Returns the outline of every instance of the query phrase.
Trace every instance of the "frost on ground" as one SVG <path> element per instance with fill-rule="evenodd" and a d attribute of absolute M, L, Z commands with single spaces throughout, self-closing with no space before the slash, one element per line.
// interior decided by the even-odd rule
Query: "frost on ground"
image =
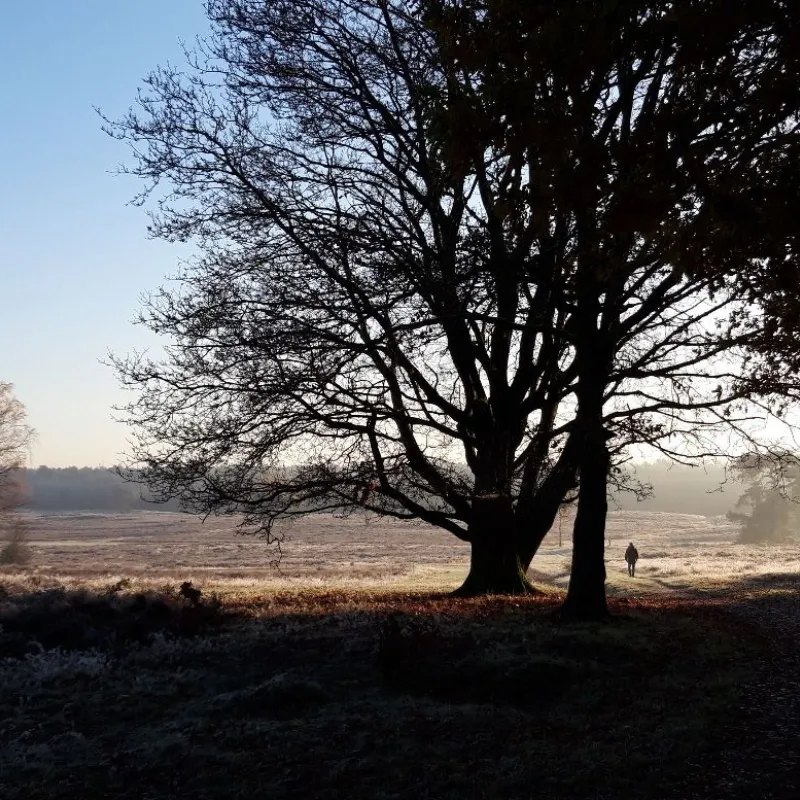
<path fill-rule="evenodd" d="M 800 574 L 800 541 L 782 545 L 754 545 L 737 543 L 738 528 L 725 518 L 655 512 L 610 512 L 607 525 L 606 560 L 609 588 L 610 592 L 684 592 L 774 574 Z M 568 582 L 571 550 L 568 537 L 569 524 L 563 525 L 563 547 L 553 549 L 553 542 L 557 543 L 558 530 L 551 531 L 532 566 L 537 579 L 565 586 Z M 624 556 L 625 549 L 629 541 L 634 541 L 640 555 L 635 578 L 628 578 Z"/>
<path fill-rule="evenodd" d="M 174 797 L 235 800 L 254 797 L 386 800 L 411 796 L 443 799 L 527 797 L 533 784 L 540 798 L 631 797 L 664 800 L 663 786 L 673 785 L 687 796 L 685 762 L 715 753 L 742 676 L 745 656 L 725 628 L 709 631 L 686 610 L 671 615 L 632 600 L 615 601 L 616 623 L 605 626 L 559 626 L 553 616 L 559 597 L 455 599 L 418 592 L 352 590 L 266 592 L 239 589 L 224 597 L 225 623 L 184 635 L 155 632 L 142 641 L 102 642 L 105 649 L 40 651 L 0 662 L 0 706 L 8 710 L 0 724 L 0 796 L 3 800 Z M 646 769 L 650 793 L 639 794 L 638 774 Z M 692 707 L 690 718 L 672 699 L 676 691 Z M 12 588 L 0 607 L 25 602 Z M 617 768 L 630 759 L 637 770 Z"/>
<path fill-rule="evenodd" d="M 402 587 L 424 590 L 446 590 L 458 586 L 466 573 L 470 547 L 447 533 L 425 525 L 354 515 L 348 518 L 320 515 L 299 520 L 280 529 L 285 535 L 279 570 L 272 566 L 278 553 L 259 538 L 237 535 L 234 519 L 210 519 L 204 524 L 194 517 L 173 513 L 143 512 L 128 514 L 30 514 L 30 541 L 36 555 L 31 570 L 5 573 L 46 584 L 95 581 L 104 586 L 114 577 L 162 584 L 179 578 L 200 585 L 240 589 L 293 587 L 328 588 L 333 586 Z M 737 545 L 737 528 L 722 517 L 635 511 L 612 511 L 607 519 L 606 556 L 610 592 L 642 592 L 679 591 L 716 582 L 777 573 L 800 573 L 800 545 Z M 554 526 L 532 564 L 533 580 L 564 587 L 569 579 L 571 521 L 568 517 Z M 641 556 L 635 580 L 628 578 L 623 555 L 628 541 L 635 541 Z"/>
<path fill-rule="evenodd" d="M 203 525 L 191 517 L 169 514 L 40 516 L 32 519 L 33 568 L 0 571 L 0 706 L 9 710 L 0 724 L 0 796 L 5 800 L 110 797 L 282 798 L 517 797 L 566 798 L 631 797 L 653 800 L 800 796 L 793 777 L 800 711 L 797 656 L 800 639 L 800 546 L 756 547 L 735 544 L 736 530 L 724 519 L 650 512 L 614 512 L 609 516 L 607 552 L 613 622 L 603 626 L 561 626 L 554 619 L 569 570 L 569 520 L 550 532 L 533 564 L 535 580 L 549 591 L 532 597 L 458 600 L 440 595 L 464 579 L 469 549 L 446 533 L 384 520 L 314 517 L 289 527 L 280 573 L 269 567 L 274 554 L 261 541 L 237 537 L 229 520 Z M 641 553 L 637 578 L 628 578 L 622 554 L 632 539 Z M 204 592 L 199 606 L 181 596 L 178 587 L 188 579 Z"/>

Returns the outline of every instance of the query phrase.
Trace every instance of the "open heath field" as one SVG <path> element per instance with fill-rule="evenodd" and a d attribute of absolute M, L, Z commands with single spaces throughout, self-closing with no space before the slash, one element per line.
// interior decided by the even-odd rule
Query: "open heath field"
<path fill-rule="evenodd" d="M 287 526 L 280 569 L 270 566 L 277 554 L 258 539 L 240 537 L 231 520 L 200 521 L 184 515 L 151 512 L 126 515 L 32 515 L 27 519 L 33 563 L 0 569 L 0 796 L 5 800 L 93 798 L 219 800 L 231 798 L 350 798 L 608 800 L 625 799 L 799 798 L 800 684 L 800 548 L 738 546 L 735 531 L 725 520 L 674 514 L 619 512 L 610 514 L 607 547 L 611 621 L 600 625 L 563 625 L 556 614 L 569 574 L 569 519 L 550 532 L 531 570 L 540 594 L 523 598 L 456 599 L 447 595 L 465 576 L 469 554 L 462 542 L 422 526 L 361 518 L 312 517 Z M 632 539 L 641 553 L 638 577 L 628 579 L 622 553 Z M 179 590 L 185 580 L 201 593 Z"/>
<path fill-rule="evenodd" d="M 242 586 L 251 581 L 263 588 L 370 587 L 444 591 L 457 587 L 467 571 L 470 547 L 447 533 L 424 525 L 371 517 L 319 515 L 304 518 L 278 528 L 284 539 L 280 552 L 258 537 L 240 535 L 231 518 L 210 518 L 204 522 L 192 516 L 173 513 L 141 512 L 129 514 L 32 514 L 28 516 L 29 542 L 35 555 L 28 571 L 43 577 L 101 581 L 115 575 L 160 583 L 172 578 L 221 587 L 226 584 Z M 724 518 L 656 512 L 619 511 L 608 514 L 606 554 L 610 592 L 636 593 L 681 590 L 773 573 L 800 573 L 800 545 L 737 545 L 737 529 Z M 556 523 L 533 562 L 532 576 L 536 582 L 564 587 L 568 581 L 571 546 L 571 521 L 568 517 Z M 627 577 L 623 554 L 628 541 L 635 541 L 641 556 L 635 580 Z"/>

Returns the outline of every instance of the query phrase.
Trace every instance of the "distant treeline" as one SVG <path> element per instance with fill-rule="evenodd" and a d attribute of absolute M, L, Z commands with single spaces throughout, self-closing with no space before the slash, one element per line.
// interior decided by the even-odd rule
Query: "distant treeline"
<path fill-rule="evenodd" d="M 148 496 L 143 486 L 125 481 L 109 469 L 83 467 L 53 468 L 42 466 L 24 471 L 28 498 L 25 504 L 28 509 L 39 511 L 108 511 L 125 512 L 139 510 L 179 511 L 179 505 L 174 501 L 164 504 L 154 504 L 142 498 Z"/>
<path fill-rule="evenodd" d="M 40 511 L 119 511 L 151 510 L 180 511 L 178 503 L 155 504 L 148 502 L 146 490 L 138 484 L 128 483 L 107 468 L 51 468 L 43 466 L 25 472 L 29 495 L 28 508 Z M 710 465 L 694 468 L 672 465 L 667 461 L 637 464 L 634 471 L 637 480 L 653 485 L 654 495 L 638 503 L 633 495 L 623 493 L 612 498 L 610 509 L 658 511 L 716 516 L 724 514 L 733 508 L 743 491 L 742 485 L 727 479 L 723 465 Z"/>

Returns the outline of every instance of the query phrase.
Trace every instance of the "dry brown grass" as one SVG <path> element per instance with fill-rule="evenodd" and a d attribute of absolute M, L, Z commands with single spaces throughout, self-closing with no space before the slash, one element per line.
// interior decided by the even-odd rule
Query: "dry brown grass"
<path fill-rule="evenodd" d="M 284 529 L 286 540 L 279 572 L 271 567 L 277 552 L 257 538 L 237 536 L 231 519 L 212 519 L 203 524 L 191 516 L 169 513 L 147 512 L 130 514 L 99 514 L 29 515 L 27 525 L 35 572 L 41 576 L 95 578 L 101 582 L 116 574 L 165 582 L 189 579 L 201 584 L 215 581 L 256 583 L 269 589 L 348 586 L 378 589 L 411 587 L 430 591 L 454 589 L 464 579 L 469 557 L 468 546 L 444 532 L 426 526 L 355 516 L 345 519 L 322 515 L 300 520 Z M 611 592 L 660 592 L 708 582 L 780 572 L 800 572 L 800 543 L 780 546 L 736 545 L 737 530 L 724 519 L 687 515 L 628 511 L 609 514 L 607 556 L 609 583 Z M 568 534 L 560 547 L 556 529 L 549 534 L 533 563 L 533 579 L 565 588 L 568 578 L 571 552 Z M 623 554 L 628 540 L 635 540 L 641 555 L 635 582 L 628 579 Z"/>

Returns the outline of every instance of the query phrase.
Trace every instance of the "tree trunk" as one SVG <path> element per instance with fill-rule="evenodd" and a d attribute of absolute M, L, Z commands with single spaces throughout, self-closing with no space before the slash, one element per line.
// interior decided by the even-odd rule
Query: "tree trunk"
<path fill-rule="evenodd" d="M 603 406 L 611 359 L 608 343 L 597 326 L 600 308 L 596 288 L 590 280 L 578 302 L 582 307 L 576 343 L 576 364 L 578 375 L 576 424 L 580 439 L 578 508 L 573 529 L 573 549 L 571 574 L 567 597 L 562 607 L 562 617 L 577 620 L 598 620 L 609 616 L 605 588 L 605 532 L 607 509 L 607 487 L 610 456 L 607 443 L 609 437 L 604 427 Z"/>
<path fill-rule="evenodd" d="M 501 494 L 477 495 L 473 498 L 473 519 L 470 526 L 472 552 L 469 573 L 461 587 L 454 592 L 455 596 L 468 597 L 490 594 L 519 595 L 530 594 L 536 591 L 528 579 L 519 558 L 515 541 L 514 515 L 510 496 Z"/>
<path fill-rule="evenodd" d="M 599 421 L 587 435 L 584 453 L 581 459 L 580 486 L 577 512 L 573 532 L 573 550 L 571 574 L 567 597 L 561 609 L 562 617 L 573 620 L 598 620 L 609 616 L 605 590 L 606 572 L 604 558 L 607 505 L 607 482 L 609 458 L 605 431 Z"/>

